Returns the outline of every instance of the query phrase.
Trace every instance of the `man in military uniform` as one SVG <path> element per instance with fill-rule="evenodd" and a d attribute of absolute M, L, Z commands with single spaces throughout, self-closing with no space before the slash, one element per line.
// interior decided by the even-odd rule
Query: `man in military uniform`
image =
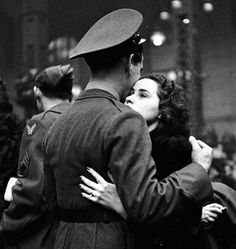
<path fill-rule="evenodd" d="M 139 79 L 143 65 L 142 40 L 137 32 L 142 22 L 142 15 L 134 9 L 121 9 L 110 13 L 99 20 L 90 28 L 71 53 L 71 58 L 84 57 L 91 71 L 90 79 L 85 89 L 71 107 L 58 118 L 45 138 L 45 147 L 46 157 L 55 174 L 57 197 L 61 219 L 54 248 L 83 249 L 109 249 L 132 248 L 132 236 L 126 222 L 115 213 L 85 199 L 81 196 L 80 183 L 80 175 L 84 175 L 90 178 L 85 167 L 92 167 L 108 181 L 111 173 L 117 188 L 118 193 L 127 213 L 129 220 L 143 224 L 151 224 L 176 213 L 180 211 L 185 211 L 193 205 L 204 203 L 212 194 L 212 189 L 207 173 L 212 158 L 212 149 L 205 144 L 192 138 L 193 150 L 193 163 L 160 182 L 156 178 L 156 167 L 151 156 L 151 143 L 146 123 L 140 115 L 121 103 L 125 98 L 133 84 Z"/>
<path fill-rule="evenodd" d="M 36 83 L 34 91 L 38 108 L 42 113 L 34 116 L 26 125 L 21 142 L 17 176 L 17 183 L 13 186 L 12 193 L 12 199 L 8 208 L 3 213 L 1 224 L 1 234 L 5 242 L 5 248 L 15 248 L 34 249 L 45 248 L 52 249 L 58 225 L 58 221 L 55 215 L 54 209 L 56 204 L 55 197 L 52 190 L 53 186 L 52 182 L 53 180 L 48 169 L 45 165 L 42 147 L 42 141 L 45 134 L 49 128 L 59 115 L 67 109 L 72 98 L 73 68 L 69 65 L 64 66 L 55 66 L 47 68 L 40 73 L 36 78 Z"/>

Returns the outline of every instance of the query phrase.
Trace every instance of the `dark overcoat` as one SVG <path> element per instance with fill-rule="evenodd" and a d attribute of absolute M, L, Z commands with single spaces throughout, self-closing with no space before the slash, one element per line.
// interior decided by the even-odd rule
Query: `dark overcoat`
<path fill-rule="evenodd" d="M 92 167 L 109 182 L 108 171 L 113 177 L 120 197 L 130 220 L 140 223 L 149 224 L 156 222 L 174 213 L 186 210 L 197 203 L 201 205 L 212 195 L 212 189 L 206 171 L 199 164 L 191 164 L 177 172 L 161 182 L 156 179 L 156 167 L 151 156 L 151 141 L 145 120 L 130 108 L 122 104 L 112 95 L 105 91 L 97 89 L 90 89 L 81 93 L 79 97 L 66 113 L 63 113 L 53 125 L 45 140 L 45 147 L 46 157 L 53 170 L 56 181 L 57 198 L 60 210 L 61 220 L 56 241 L 56 248 L 78 248 L 82 249 L 99 248 L 113 249 L 117 248 L 129 248 L 129 235 L 124 221 L 117 217 L 115 213 L 85 199 L 81 195 L 81 191 L 79 187 L 81 174 L 91 178 L 86 171 L 86 167 Z"/>
<path fill-rule="evenodd" d="M 52 178 L 51 179 L 49 172 L 44 170 L 44 158 L 42 150 L 42 141 L 44 136 L 57 117 L 68 108 L 68 104 L 63 103 L 55 106 L 49 110 L 37 115 L 33 116 L 25 128 L 21 142 L 19 159 L 17 176 L 19 183 L 14 186 L 12 191 L 13 199 L 6 210 L 4 210 L 0 227 L 1 235 L 5 242 L 5 248 L 30 249 L 52 249 L 58 225 L 58 221 L 55 215 L 54 209 L 56 204 L 55 196 L 52 195 L 56 191 L 51 191 L 51 187 L 54 186 L 51 182 Z"/>

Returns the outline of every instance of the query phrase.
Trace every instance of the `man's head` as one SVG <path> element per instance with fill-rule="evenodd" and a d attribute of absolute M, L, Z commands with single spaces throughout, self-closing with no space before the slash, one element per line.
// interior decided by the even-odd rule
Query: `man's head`
<path fill-rule="evenodd" d="M 65 100 L 71 101 L 72 97 L 72 85 L 74 77 L 74 72 L 73 74 L 74 69 L 69 65 L 57 65 L 59 66 L 55 66 L 49 67 L 44 70 L 38 74 L 36 78 L 35 83 L 34 91 L 36 99 L 38 109 L 41 111 L 45 111 L 45 104 L 42 102 L 46 100 L 52 101 L 57 100 L 57 102 L 61 100 L 62 101 L 67 101 Z"/>
<path fill-rule="evenodd" d="M 138 11 L 131 9 L 119 9 L 108 14 L 96 22 L 88 31 L 80 41 L 72 52 L 70 58 L 73 59 L 79 57 L 84 57 L 91 70 L 92 76 L 97 75 L 101 72 L 106 72 L 109 74 L 113 72 L 118 68 L 123 68 L 124 77 L 126 85 L 123 87 L 129 89 L 140 76 L 140 72 L 143 66 L 143 53 L 142 44 L 145 40 L 141 38 L 137 32 L 142 23 L 143 17 Z"/>

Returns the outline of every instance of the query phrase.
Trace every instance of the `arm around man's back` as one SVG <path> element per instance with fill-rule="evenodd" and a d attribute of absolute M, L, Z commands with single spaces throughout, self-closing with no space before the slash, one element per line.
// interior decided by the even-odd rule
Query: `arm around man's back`
<path fill-rule="evenodd" d="M 114 179 L 118 192 L 129 218 L 137 222 L 148 223 L 152 223 L 178 212 L 191 208 L 196 203 L 201 204 L 211 197 L 212 193 L 212 188 L 206 170 L 200 165 L 196 163 L 191 164 L 179 171 L 174 173 L 167 178 L 159 182 L 156 180 L 156 167 L 151 156 L 151 143 L 147 127 L 145 122 L 141 116 L 133 112 L 121 113 L 114 118 L 110 126 L 105 145 L 105 149 L 111 151 L 109 158 L 109 168 Z"/>

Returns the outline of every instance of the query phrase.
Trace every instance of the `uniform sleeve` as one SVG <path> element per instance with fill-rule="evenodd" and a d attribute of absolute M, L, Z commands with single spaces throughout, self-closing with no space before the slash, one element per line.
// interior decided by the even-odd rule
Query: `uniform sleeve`
<path fill-rule="evenodd" d="M 213 198 L 211 202 L 216 202 L 226 207 L 226 210 L 224 210 L 224 215 L 221 217 L 223 217 L 221 221 L 224 221 L 227 225 L 227 223 L 230 224 L 231 227 L 234 227 L 235 228 L 231 231 L 236 231 L 236 191 L 228 186 L 222 183 L 217 182 L 213 182 L 212 184 L 214 193 Z M 227 227 L 227 226 L 228 225 L 224 226 Z"/>
<path fill-rule="evenodd" d="M 114 119 L 111 125 L 106 139 L 105 146 L 106 151 L 109 151 L 108 165 L 117 187 L 118 193 L 130 219 L 136 222 L 149 223 L 153 223 L 175 213 L 184 211 L 194 205 L 200 205 L 212 196 L 212 188 L 206 171 L 199 165 L 193 163 L 178 171 L 158 183 L 156 176 L 156 167 L 151 156 L 151 142 L 146 124 L 142 117 L 133 112 L 131 113 L 122 113 Z"/>
<path fill-rule="evenodd" d="M 211 203 L 218 203 L 226 207 L 222 214 L 219 214 L 216 220 L 211 224 L 205 227 L 209 237 L 219 245 L 219 248 L 235 248 L 236 242 L 236 238 L 235 234 L 236 228 L 236 191 L 224 184 L 217 182 L 212 183 L 214 193 Z"/>
<path fill-rule="evenodd" d="M 3 237 L 6 242 L 11 242 L 30 231 L 30 230 L 40 219 L 45 207 L 43 205 L 40 198 L 43 190 L 43 157 L 41 145 L 43 137 L 46 132 L 46 128 L 41 120 L 30 120 L 25 129 L 23 135 L 20 148 L 20 153 L 18 165 L 17 179 L 20 182 L 14 186 L 12 190 L 13 198 L 8 207 L 3 213 L 0 228 Z"/>

